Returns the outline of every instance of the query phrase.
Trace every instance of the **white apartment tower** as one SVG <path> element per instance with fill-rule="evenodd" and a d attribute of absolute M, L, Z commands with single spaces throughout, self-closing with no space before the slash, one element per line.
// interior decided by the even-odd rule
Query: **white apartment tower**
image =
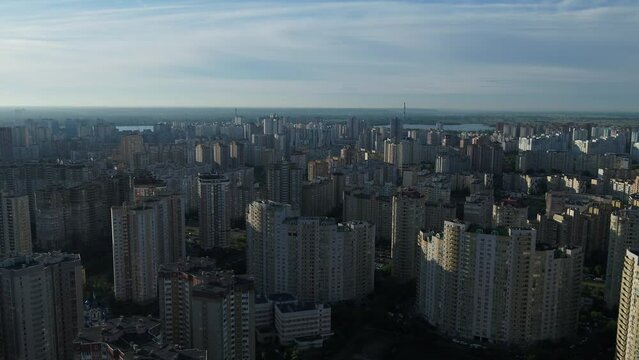
<path fill-rule="evenodd" d="M 639 248 L 639 208 L 628 208 L 613 212 L 610 217 L 610 226 L 608 256 L 606 271 L 606 278 L 604 295 L 607 306 L 613 308 L 617 306 L 619 301 L 621 281 L 624 265 L 626 250 Z"/>
<path fill-rule="evenodd" d="M 624 259 L 621 281 L 619 305 L 619 311 L 617 325 L 616 354 L 615 359 L 620 360 L 636 360 L 639 355 L 639 318 L 637 314 L 639 314 L 639 251 L 635 250 L 627 250 Z"/>
<path fill-rule="evenodd" d="M 580 248 L 552 248 L 536 243 L 536 230 L 528 228 L 499 228 L 489 231 L 457 221 L 446 221 L 443 233 L 420 233 L 418 237 L 421 252 L 417 285 L 417 310 L 429 322 L 448 336 L 510 344 L 528 344 L 544 340 L 558 340 L 575 336 L 577 331 L 583 254 Z"/>

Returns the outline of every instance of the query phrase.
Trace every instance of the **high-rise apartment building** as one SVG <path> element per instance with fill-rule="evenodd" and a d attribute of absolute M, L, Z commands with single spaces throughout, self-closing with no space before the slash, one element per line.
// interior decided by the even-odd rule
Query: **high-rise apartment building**
<path fill-rule="evenodd" d="M 391 221 L 392 225 L 391 240 L 392 275 L 401 280 L 407 280 L 415 278 L 416 274 L 417 244 L 417 235 L 424 225 L 425 201 L 422 195 L 414 189 L 405 189 L 394 195 L 392 201 L 392 216 Z"/>
<path fill-rule="evenodd" d="M 237 276 L 230 273 L 219 272 L 216 276 L 208 278 L 205 282 L 192 288 L 191 295 L 191 307 L 192 341 L 194 348 L 207 350 L 207 360 L 253 360 L 255 356 L 255 296 L 253 280 L 246 276 Z"/>
<path fill-rule="evenodd" d="M 493 212 L 494 197 L 491 191 L 483 191 L 467 196 L 464 205 L 464 221 L 470 224 L 474 224 L 486 227 L 492 226 L 493 218 L 492 214 Z"/>
<path fill-rule="evenodd" d="M 362 188 L 350 188 L 343 191 L 343 217 L 344 221 L 366 221 L 376 226 L 376 236 L 382 241 L 390 242 L 391 238 L 392 226 L 388 219 L 392 217 L 392 196 L 385 193 L 378 188 L 368 187 Z"/>
<path fill-rule="evenodd" d="M 9 163 L 13 162 L 13 141 L 12 128 L 8 127 L 0 127 L 0 163 Z"/>
<path fill-rule="evenodd" d="M 28 196 L 10 196 L 6 194 L 0 193 L 0 258 L 31 254 L 32 250 L 32 238 L 30 220 L 29 201 Z"/>
<path fill-rule="evenodd" d="M 295 209 L 299 209 L 301 205 L 301 198 L 302 188 L 301 184 L 303 172 L 296 164 L 286 161 L 278 161 L 268 165 L 267 174 L 267 198 L 272 201 L 290 204 Z"/>
<path fill-rule="evenodd" d="M 315 180 L 302 183 L 301 202 L 301 214 L 304 216 L 325 216 L 330 213 L 334 206 L 334 193 L 333 195 L 334 186 L 331 180 L 327 178 L 316 178 Z"/>
<path fill-rule="evenodd" d="M 217 142 L 213 144 L 213 165 L 216 170 L 222 171 L 226 169 L 230 166 L 230 150 L 229 145 L 221 142 Z"/>
<path fill-rule="evenodd" d="M 167 185 L 165 181 L 158 180 L 150 177 L 134 177 L 132 180 L 132 189 L 133 193 L 134 201 L 138 202 L 143 200 L 143 199 L 161 195 L 167 193 Z"/>
<path fill-rule="evenodd" d="M 247 216 L 248 273 L 255 276 L 257 293 L 268 295 L 285 292 L 295 295 L 300 301 L 327 302 L 362 298 L 373 290 L 374 282 L 374 226 L 364 222 L 349 222 L 339 225 L 333 218 L 319 217 L 294 217 L 290 205 L 265 201 L 256 201 L 249 205 Z"/>
<path fill-rule="evenodd" d="M 185 208 L 182 196 L 178 194 L 165 194 L 145 199 L 142 203 L 150 206 L 157 207 L 160 220 L 158 225 L 162 230 L 158 237 L 158 243 L 159 263 L 161 264 L 179 261 L 186 256 L 185 241 L 184 235 L 185 231 Z"/>
<path fill-rule="evenodd" d="M 528 226 L 528 207 L 522 205 L 513 199 L 507 199 L 493 205 L 492 214 L 492 225 L 495 227 L 523 227 Z"/>
<path fill-rule="evenodd" d="M 55 359 L 64 360 L 73 358 L 73 341 L 79 330 L 83 325 L 83 288 L 80 255 L 54 252 L 7 258 L 0 261 L 0 325 L 0 359 L 34 360 L 39 359 Z"/>
<path fill-rule="evenodd" d="M 456 212 L 457 210 L 455 205 L 453 204 L 441 201 L 434 202 L 426 201 L 425 203 L 424 224 L 423 229 L 427 231 L 434 231 L 438 232 L 443 230 L 444 221 L 449 220 L 453 220 L 457 218 Z"/>
<path fill-rule="evenodd" d="M 626 250 L 639 248 L 639 209 L 635 208 L 628 208 L 613 212 L 610 217 L 610 231 L 609 238 L 608 257 L 606 269 L 606 278 L 604 295 L 607 306 L 613 308 L 618 305 L 620 294 L 620 289 Z"/>
<path fill-rule="evenodd" d="M 201 164 L 212 165 L 213 161 L 213 153 L 211 147 L 207 144 L 197 144 L 195 147 L 195 162 Z"/>
<path fill-rule="evenodd" d="M 131 135 L 127 135 L 121 138 L 119 148 L 118 150 L 119 158 L 122 164 L 127 169 L 132 170 L 136 168 L 136 160 L 136 156 L 139 157 L 143 153 L 145 149 L 144 144 L 144 140 L 142 136 L 138 134 L 133 134 Z"/>
<path fill-rule="evenodd" d="M 338 225 L 338 232 L 344 233 L 344 293 L 343 297 L 346 299 L 363 299 L 374 290 L 375 254 L 375 226 L 367 222 L 361 221 L 351 221 Z"/>
<path fill-rule="evenodd" d="M 330 173 L 328 172 L 330 167 L 328 161 L 324 160 L 313 160 L 308 162 L 307 169 L 308 174 L 307 180 L 312 181 L 319 177 L 329 177 Z"/>
<path fill-rule="evenodd" d="M 217 247 L 227 247 L 230 228 L 230 218 L 227 209 L 227 202 L 229 187 L 229 180 L 225 175 L 211 174 L 200 174 L 198 177 L 198 191 L 200 199 L 199 210 L 200 243 L 204 249 L 211 249 Z"/>
<path fill-rule="evenodd" d="M 246 165 L 247 159 L 247 153 L 249 148 L 247 143 L 233 140 L 229 145 L 229 149 L 231 165 L 234 168 L 242 167 Z"/>
<path fill-rule="evenodd" d="M 231 224 L 236 224 L 239 222 L 244 222 L 247 206 L 255 199 L 254 176 L 254 168 L 250 167 L 240 167 L 225 172 L 224 175 L 229 178 L 229 184 L 226 203 L 227 205 L 226 211 L 229 215 Z"/>
<path fill-rule="evenodd" d="M 294 286 L 287 280 L 294 274 L 288 274 L 288 264 L 295 255 L 283 250 L 287 249 L 288 239 L 287 229 L 283 224 L 286 219 L 295 215 L 290 205 L 268 201 L 255 201 L 248 205 L 246 217 L 247 241 L 247 272 L 253 275 L 255 280 L 255 289 L 258 294 L 266 294 L 281 293 Z"/>
<path fill-rule="evenodd" d="M 205 258 L 190 258 L 182 261 L 163 265 L 159 269 L 158 280 L 159 304 L 163 338 L 164 342 L 168 344 L 176 344 L 185 348 L 192 348 L 191 319 L 191 294 L 193 287 L 203 283 L 208 276 L 216 272 L 215 262 L 211 259 Z"/>
<path fill-rule="evenodd" d="M 627 250 L 624 258 L 620 289 L 619 310 L 617 325 L 616 352 L 615 360 L 636 360 L 639 355 L 639 317 L 636 315 L 639 314 L 639 251 L 635 250 Z"/>
<path fill-rule="evenodd" d="M 87 182 L 73 187 L 53 186 L 35 191 L 35 200 L 36 244 L 40 250 L 46 250 L 67 249 L 73 246 L 86 245 L 98 238 L 102 237 L 108 230 L 108 219 L 109 209 L 106 203 L 106 193 L 99 182 Z"/>
<path fill-rule="evenodd" d="M 397 117 L 391 119 L 390 126 L 390 139 L 395 143 L 399 142 L 403 136 L 403 122 L 401 118 Z"/>
<path fill-rule="evenodd" d="M 115 298 L 122 301 L 133 301 L 141 304 L 157 298 L 157 277 L 160 264 L 176 260 L 184 254 L 184 241 L 183 234 L 179 233 L 177 229 L 183 228 L 183 216 L 175 218 L 180 202 L 179 197 L 168 196 L 163 198 L 146 200 L 136 205 L 111 208 L 111 220 L 113 247 L 113 270 Z"/>
<path fill-rule="evenodd" d="M 455 337 L 511 344 L 528 344 L 545 340 L 556 340 L 575 337 L 577 331 L 583 254 L 580 248 L 554 248 L 536 243 L 536 230 L 529 228 L 498 228 L 486 231 L 476 226 L 469 226 L 459 221 L 446 221 L 443 233 L 431 234 L 420 232 L 419 239 L 421 252 L 417 288 L 417 311 L 444 334 Z"/>

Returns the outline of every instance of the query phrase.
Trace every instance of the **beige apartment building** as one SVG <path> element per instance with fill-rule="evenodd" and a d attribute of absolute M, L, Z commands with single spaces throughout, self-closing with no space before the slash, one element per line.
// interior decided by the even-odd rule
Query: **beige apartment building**
<path fill-rule="evenodd" d="M 417 310 L 426 320 L 448 336 L 483 341 L 522 345 L 544 340 L 558 340 L 575 336 L 577 332 L 581 275 L 583 256 L 580 248 L 553 248 L 536 243 L 536 230 L 529 228 L 507 228 L 486 229 L 456 221 L 446 221 L 443 233 L 430 233 L 420 232 L 418 239 L 420 246 L 420 260 L 417 284 Z"/>
<path fill-rule="evenodd" d="M 624 259 L 621 281 L 619 305 L 619 311 L 617 325 L 616 354 L 615 359 L 620 360 L 636 360 L 639 356 L 639 251 L 635 250 L 627 250 Z"/>

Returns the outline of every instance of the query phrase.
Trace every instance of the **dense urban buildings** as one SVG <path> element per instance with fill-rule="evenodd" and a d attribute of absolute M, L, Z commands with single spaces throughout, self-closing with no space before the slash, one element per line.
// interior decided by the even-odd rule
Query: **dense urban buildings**
<path fill-rule="evenodd" d="M 456 339 L 467 352 L 484 346 L 498 354 L 507 345 L 524 352 L 546 341 L 565 348 L 580 342 L 613 341 L 604 319 L 617 319 L 617 353 L 627 357 L 634 352 L 633 281 L 628 268 L 637 245 L 635 230 L 639 203 L 639 174 L 633 168 L 639 142 L 639 130 L 631 126 L 549 122 L 494 123 L 454 130 L 442 123 L 429 127 L 411 123 L 410 110 L 405 117 L 385 117 L 381 123 L 361 117 L 298 119 L 275 114 L 217 120 L 160 122 L 148 127 L 121 128 L 106 120 L 36 120 L 0 129 L 1 153 L 12 153 L 0 160 L 0 260 L 4 286 L 16 286 L 18 273 L 32 271 L 45 282 L 58 259 L 76 259 L 57 250 L 82 254 L 86 269 L 73 260 L 66 277 L 75 282 L 57 280 L 31 289 L 62 289 L 72 295 L 68 303 L 51 291 L 35 293 L 15 314 L 25 311 L 49 318 L 29 326 L 40 329 L 55 323 L 55 332 L 17 334 L 14 312 L 2 310 L 2 351 L 42 341 L 43 347 L 27 347 L 23 359 L 38 358 L 119 359 L 135 356 L 156 359 L 180 358 L 245 359 L 316 348 L 330 358 L 335 344 L 346 342 L 345 323 L 362 323 L 364 328 L 347 331 L 367 339 L 366 329 L 380 329 L 397 335 L 409 327 L 415 339 L 428 338 L 413 314 L 424 319 L 448 340 Z M 2 291 L 2 301 L 24 303 L 25 293 Z M 70 316 L 69 304 L 79 304 L 85 314 Z M 50 317 L 52 303 L 68 307 Z M 71 327 L 66 324 L 76 318 L 84 319 Z M 393 347 L 377 339 L 380 348 Z"/>
<path fill-rule="evenodd" d="M 138 316 L 110 319 L 106 324 L 81 330 L 74 343 L 74 352 L 75 356 L 69 359 L 84 360 L 116 360 L 133 359 L 166 360 L 180 359 L 189 360 L 207 360 L 207 350 L 180 348 L 170 344 L 166 345 L 158 344 L 157 339 L 159 334 L 160 326 L 156 319 Z"/>
<path fill-rule="evenodd" d="M 639 0 L 300 1 L 32 1 L 0 0 L 0 360 L 102 360 L 527 359 L 639 359 L 639 25 Z"/>

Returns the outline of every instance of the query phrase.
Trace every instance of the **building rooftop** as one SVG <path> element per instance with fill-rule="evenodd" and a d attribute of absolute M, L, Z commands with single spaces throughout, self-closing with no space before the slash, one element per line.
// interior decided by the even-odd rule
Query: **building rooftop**
<path fill-rule="evenodd" d="M 161 265 L 160 269 L 160 273 L 165 272 L 180 272 L 193 274 L 197 274 L 203 271 L 213 271 L 217 270 L 216 263 L 214 259 L 206 257 L 189 257 L 185 259 L 185 260 L 173 263 L 165 264 Z"/>
<path fill-rule="evenodd" d="M 204 173 L 200 173 L 199 175 L 198 173 L 198 178 L 200 181 L 219 182 L 225 182 L 230 180 L 224 175 L 220 174 Z"/>
<path fill-rule="evenodd" d="M 313 310 L 321 308 L 330 308 L 330 306 L 326 304 L 318 304 L 310 302 L 300 302 L 298 303 L 282 303 L 274 305 L 279 309 L 280 312 L 285 313 L 289 313 L 306 311 Z"/>
<path fill-rule="evenodd" d="M 292 294 L 286 293 L 274 293 L 276 294 L 272 294 L 268 295 L 268 300 L 276 302 L 282 302 L 295 301 L 296 299 Z"/>
<path fill-rule="evenodd" d="M 194 296 L 207 297 L 222 297 L 229 293 L 233 289 L 239 287 L 246 289 L 252 289 L 254 285 L 254 281 L 252 277 L 245 275 L 234 275 L 232 271 L 227 272 L 217 271 L 219 272 L 207 274 L 203 283 L 194 287 L 192 292 Z"/>
<path fill-rule="evenodd" d="M 16 270 L 31 267 L 31 266 L 55 264 L 68 261 L 80 261 L 80 255 L 78 254 L 65 253 L 57 251 L 44 253 L 35 253 L 31 255 L 19 256 L 0 260 L 0 269 Z"/>
<path fill-rule="evenodd" d="M 108 320 L 106 325 L 81 329 L 75 341 L 79 345 L 85 345 L 99 343 L 106 345 L 114 351 L 121 353 L 122 357 L 127 360 L 206 360 L 206 351 L 193 349 L 181 349 L 172 345 L 161 345 L 157 342 L 160 324 L 159 320 L 149 317 L 133 316 L 116 318 Z"/>

